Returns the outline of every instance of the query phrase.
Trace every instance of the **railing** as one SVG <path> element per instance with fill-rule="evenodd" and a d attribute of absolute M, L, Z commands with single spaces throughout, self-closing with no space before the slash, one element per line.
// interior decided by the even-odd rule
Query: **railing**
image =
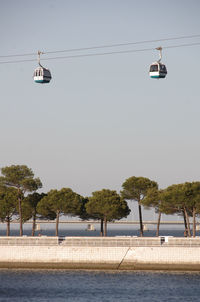
<path fill-rule="evenodd" d="M 200 247 L 200 237 L 192 238 L 162 237 L 135 237 L 127 236 L 105 237 L 49 237 L 45 236 L 37 237 L 32 237 L 25 236 L 21 237 L 0 237 L 0 246 L 50 246 L 87 247 L 164 247 L 176 247 L 180 246 L 189 247 Z"/>

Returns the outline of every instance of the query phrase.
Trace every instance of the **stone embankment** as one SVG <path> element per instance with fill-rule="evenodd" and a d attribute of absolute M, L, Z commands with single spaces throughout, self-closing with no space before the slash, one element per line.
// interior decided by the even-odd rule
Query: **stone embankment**
<path fill-rule="evenodd" d="M 28 237 L 24 236 L 22 237 L 0 237 L 0 268 L 55 268 L 78 269 L 107 269 L 130 270 L 181 270 L 200 271 L 200 238 L 153 237 L 153 238 L 148 237 L 144 238 L 136 237 L 109 237 L 105 238 L 99 237 Z"/>

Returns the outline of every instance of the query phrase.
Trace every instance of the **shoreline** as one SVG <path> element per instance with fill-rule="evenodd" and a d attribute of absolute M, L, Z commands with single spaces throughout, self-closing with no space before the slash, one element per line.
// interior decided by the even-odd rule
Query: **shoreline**
<path fill-rule="evenodd" d="M 44 236 L 38 237 L 0 237 L 0 268 L 3 269 L 17 268 L 22 269 L 60 269 L 77 270 L 81 269 L 85 270 L 104 270 L 127 271 L 137 271 L 141 270 L 145 271 L 193 271 L 200 272 L 200 238 L 150 237 L 57 237 L 48 237 Z"/>
<path fill-rule="evenodd" d="M 148 265 L 127 266 L 123 268 L 117 268 L 117 266 L 107 265 L 93 265 L 89 264 L 85 265 L 80 263 L 76 265 L 72 265 L 59 263 L 27 263 L 15 262 L 11 263 L 7 262 L 0 262 L 0 270 L 9 269 L 7 270 L 13 269 L 30 270 L 28 269 L 35 270 L 61 270 L 76 271 L 80 270 L 87 271 L 109 271 L 118 272 L 133 271 L 137 272 L 141 271 L 152 272 L 179 272 L 193 272 L 200 273 L 200 265 L 196 266 L 197 265 L 173 265 L 175 264 L 170 265 L 168 264 L 164 265 L 156 264 L 152 265 Z"/>

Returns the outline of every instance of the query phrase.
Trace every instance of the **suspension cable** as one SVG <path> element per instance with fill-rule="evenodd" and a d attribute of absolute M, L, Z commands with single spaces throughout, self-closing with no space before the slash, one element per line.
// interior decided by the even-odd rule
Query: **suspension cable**
<path fill-rule="evenodd" d="M 62 50 L 48 51 L 42 53 L 46 54 L 52 54 L 57 53 L 72 52 L 81 51 L 98 49 L 105 48 L 119 47 L 126 46 L 142 44 L 158 42 L 161 42 L 173 40 L 187 39 L 192 38 L 196 38 L 200 37 L 200 34 L 195 34 L 197 35 L 190 35 L 182 36 L 167 38 L 160 39 L 148 40 L 132 42 L 125 43 L 111 44 L 96 46 L 87 47 L 79 48 L 74 48 Z M 34 56 L 37 54 L 35 53 L 26 53 L 22 54 L 17 54 L 5 55 L 1 55 L 0 58 L 18 57 L 29 56 Z"/>
<path fill-rule="evenodd" d="M 43 60 L 49 60 L 68 59 L 79 58 L 84 57 L 88 57 L 101 56 L 108 55 L 121 54 L 132 53 L 150 51 L 155 50 L 155 48 L 144 48 L 142 49 L 138 49 L 126 50 L 107 52 L 95 53 L 81 54 L 77 55 L 59 56 L 55 57 L 43 58 Z M 174 45 L 162 47 L 162 49 L 179 48 L 181 47 L 194 46 L 200 45 L 200 41 L 196 43 L 182 44 L 178 45 Z M 34 62 L 38 59 L 26 59 L 24 60 L 19 60 L 5 61 L 1 61 L 0 64 L 20 63 L 30 62 Z"/>

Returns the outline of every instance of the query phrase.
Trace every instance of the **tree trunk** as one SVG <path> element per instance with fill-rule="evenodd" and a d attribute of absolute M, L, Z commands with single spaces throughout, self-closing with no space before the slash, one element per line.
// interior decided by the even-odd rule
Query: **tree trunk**
<path fill-rule="evenodd" d="M 186 216 L 184 210 L 182 211 L 183 215 L 185 228 L 185 232 L 184 233 L 187 238 L 188 236 L 188 230 L 187 225 Z"/>
<path fill-rule="evenodd" d="M 36 213 L 34 213 L 33 218 L 32 231 L 32 236 L 35 236 L 36 220 Z"/>
<path fill-rule="evenodd" d="M 104 229 L 103 226 L 103 219 L 101 219 L 101 223 L 100 232 L 100 236 L 103 236 Z"/>
<path fill-rule="evenodd" d="M 142 211 L 140 203 L 138 202 L 139 215 L 140 223 L 140 235 L 142 238 L 143 234 L 143 226 L 142 215 Z"/>
<path fill-rule="evenodd" d="M 107 219 L 108 218 L 104 217 L 104 237 L 108 236 L 107 235 Z"/>
<path fill-rule="evenodd" d="M 193 208 L 193 237 L 196 237 L 196 210 L 197 209 Z"/>
<path fill-rule="evenodd" d="M 22 199 L 21 201 L 21 195 L 20 197 L 21 193 L 19 189 L 18 190 L 18 198 L 19 212 L 20 226 L 20 236 L 23 236 L 23 228 L 22 213 L 22 208 L 21 203 Z"/>
<path fill-rule="evenodd" d="M 8 216 L 6 221 L 7 223 L 7 227 L 6 236 L 10 236 L 10 219 Z"/>
<path fill-rule="evenodd" d="M 160 210 L 158 214 L 157 227 L 156 236 L 158 237 L 159 236 L 159 232 L 161 217 L 161 213 Z"/>
<path fill-rule="evenodd" d="M 190 225 L 189 218 L 186 208 L 184 206 L 184 210 L 187 224 L 188 236 L 191 237 Z"/>
<path fill-rule="evenodd" d="M 55 236 L 58 236 L 58 232 L 59 218 L 60 213 L 61 212 L 57 211 L 56 218 L 56 232 Z"/>

